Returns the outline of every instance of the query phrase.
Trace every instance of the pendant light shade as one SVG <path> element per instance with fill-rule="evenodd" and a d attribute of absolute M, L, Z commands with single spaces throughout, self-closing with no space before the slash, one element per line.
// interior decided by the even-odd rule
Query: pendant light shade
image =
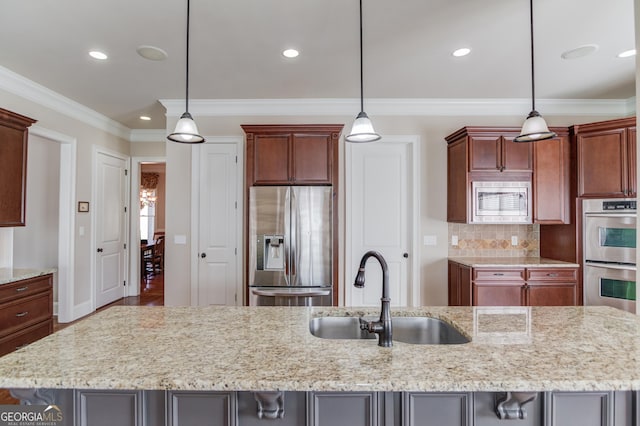
<path fill-rule="evenodd" d="M 199 134 L 196 124 L 188 110 L 189 98 L 189 42 L 190 0 L 187 0 L 186 51 L 186 78 L 185 111 L 177 122 L 174 132 L 168 135 L 167 139 L 174 142 L 190 144 L 198 143 L 202 143 L 206 140 Z"/>
<path fill-rule="evenodd" d="M 532 110 L 529 114 L 522 127 L 520 135 L 515 138 L 513 142 L 532 142 L 550 139 L 556 137 L 555 133 L 549 130 L 546 122 L 536 109 L 535 106 L 535 95 L 534 50 L 533 16 L 533 0 L 530 0 L 530 24 L 531 46 L 531 75 L 532 97 Z"/>
<path fill-rule="evenodd" d="M 184 143 L 200 143 L 204 142 L 204 138 L 199 134 L 197 126 L 190 113 L 184 112 L 177 123 L 174 132 L 168 136 L 168 139 L 175 142 Z"/>
<path fill-rule="evenodd" d="M 345 137 L 345 141 L 357 143 L 371 142 L 379 140 L 381 136 L 375 132 L 370 119 L 364 111 L 363 102 L 363 37 L 362 0 L 360 0 L 360 8 L 359 12 L 360 22 L 360 100 L 361 110 L 354 122 L 350 134 Z"/>

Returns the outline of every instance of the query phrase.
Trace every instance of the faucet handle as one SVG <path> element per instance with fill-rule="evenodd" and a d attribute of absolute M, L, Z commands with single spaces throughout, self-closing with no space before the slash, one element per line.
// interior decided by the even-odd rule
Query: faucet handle
<path fill-rule="evenodd" d="M 359 317 L 359 319 L 360 329 L 368 331 L 369 329 L 369 321 L 364 320 L 364 318 L 363 317 Z"/>

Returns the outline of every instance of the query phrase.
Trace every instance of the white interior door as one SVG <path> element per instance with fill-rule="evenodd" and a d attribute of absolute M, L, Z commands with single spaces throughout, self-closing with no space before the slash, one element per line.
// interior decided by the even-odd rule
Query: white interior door
<path fill-rule="evenodd" d="M 238 240 L 237 229 L 242 217 L 237 201 L 238 180 L 237 175 L 237 145 L 230 143 L 208 143 L 199 146 L 199 185 L 199 212 L 197 290 L 197 305 L 231 305 L 242 304 L 242 298 L 238 290 L 241 279 L 238 275 Z"/>
<path fill-rule="evenodd" d="M 369 250 L 377 251 L 385 258 L 389 269 L 389 292 L 392 306 L 406 306 L 408 302 L 408 293 L 412 282 L 410 278 L 413 242 L 409 237 L 412 210 L 410 198 L 413 172 L 412 162 L 410 156 L 411 148 L 409 144 L 383 140 L 379 142 L 360 144 L 347 144 L 346 179 L 346 225 L 345 305 L 350 306 L 379 306 L 382 293 L 382 272 L 379 263 L 371 257 L 367 263 L 364 288 L 355 288 L 353 284 L 361 257 Z"/>
<path fill-rule="evenodd" d="M 96 309 L 123 297 L 125 293 L 124 281 L 125 269 L 126 214 L 126 160 L 103 153 L 97 153 L 97 181 L 95 215 L 96 255 L 95 259 L 96 271 Z"/>

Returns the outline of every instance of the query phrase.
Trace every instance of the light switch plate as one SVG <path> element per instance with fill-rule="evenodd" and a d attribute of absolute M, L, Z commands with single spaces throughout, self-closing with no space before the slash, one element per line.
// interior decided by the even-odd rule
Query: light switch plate
<path fill-rule="evenodd" d="M 436 246 L 437 244 L 437 237 L 434 235 L 425 235 L 423 238 L 423 244 L 426 246 Z"/>
<path fill-rule="evenodd" d="M 451 245 L 454 246 L 458 246 L 459 240 L 457 235 L 453 235 L 451 238 Z"/>
<path fill-rule="evenodd" d="M 511 238 L 511 242 L 512 246 L 517 246 L 518 244 L 518 237 L 516 236 L 512 236 Z"/>
<path fill-rule="evenodd" d="M 174 238 L 174 243 L 178 245 L 185 245 L 186 243 L 186 235 L 175 235 Z"/>

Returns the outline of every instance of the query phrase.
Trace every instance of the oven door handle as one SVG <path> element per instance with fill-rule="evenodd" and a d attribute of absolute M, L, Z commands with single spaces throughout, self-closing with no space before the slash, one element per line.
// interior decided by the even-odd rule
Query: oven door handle
<path fill-rule="evenodd" d="M 633 213 L 615 213 L 611 212 L 613 213 L 585 213 L 585 217 L 587 218 L 592 217 L 615 218 L 636 218 L 637 214 Z"/>
<path fill-rule="evenodd" d="M 632 265 L 622 265 L 613 263 L 609 263 L 593 262 L 587 260 L 586 262 L 585 260 L 585 266 L 597 267 L 601 268 L 610 269 L 616 269 L 621 270 L 636 271 L 636 266 Z"/>

